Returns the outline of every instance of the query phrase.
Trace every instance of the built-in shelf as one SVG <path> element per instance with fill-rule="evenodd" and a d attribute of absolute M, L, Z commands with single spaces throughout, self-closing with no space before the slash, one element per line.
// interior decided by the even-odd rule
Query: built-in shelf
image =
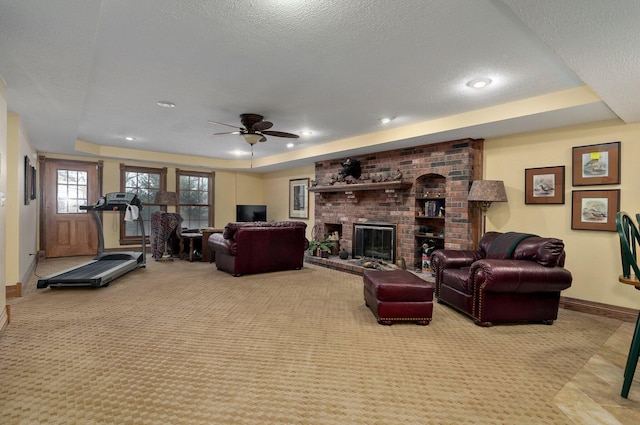
<path fill-rule="evenodd" d="M 327 186 L 313 186 L 309 188 L 309 192 L 344 192 L 361 191 L 384 190 L 403 190 L 411 187 L 412 183 L 400 181 L 390 181 L 392 182 L 369 183 L 339 184 Z"/>

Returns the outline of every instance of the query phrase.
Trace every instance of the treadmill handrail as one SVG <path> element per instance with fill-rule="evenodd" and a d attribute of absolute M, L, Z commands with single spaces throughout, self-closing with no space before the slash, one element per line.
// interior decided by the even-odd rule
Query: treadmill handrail
<path fill-rule="evenodd" d="M 135 194 L 127 193 L 132 196 L 129 203 L 125 202 L 106 202 L 106 199 L 112 198 L 117 198 L 117 195 L 124 194 L 126 192 L 113 192 L 101 197 L 99 202 L 95 205 L 80 206 L 79 209 L 84 210 L 91 210 L 98 229 L 98 256 L 104 253 L 104 234 L 102 221 L 97 211 L 125 211 L 128 204 L 137 206 L 140 212 L 142 210 L 142 204 L 139 198 Z M 138 214 L 137 222 L 138 221 L 141 236 L 142 258 L 142 265 L 146 264 L 146 239 L 145 235 L 144 222 L 141 214 Z"/>

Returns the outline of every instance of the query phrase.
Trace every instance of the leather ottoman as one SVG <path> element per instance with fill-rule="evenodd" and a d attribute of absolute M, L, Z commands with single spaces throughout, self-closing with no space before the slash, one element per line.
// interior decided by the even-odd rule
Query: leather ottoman
<path fill-rule="evenodd" d="M 432 318 L 434 284 L 426 281 L 405 270 L 382 271 L 376 270 L 365 270 L 363 275 L 365 303 L 371 310 L 377 319 L 378 323 L 384 325 L 390 325 L 398 321 L 412 321 L 420 325 L 428 325 Z"/>

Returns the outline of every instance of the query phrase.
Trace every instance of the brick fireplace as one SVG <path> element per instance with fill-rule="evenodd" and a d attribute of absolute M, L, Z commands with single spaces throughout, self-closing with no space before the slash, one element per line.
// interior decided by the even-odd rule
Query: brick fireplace
<path fill-rule="evenodd" d="M 442 221 L 444 225 L 444 248 L 467 249 L 474 247 L 473 213 L 467 201 L 468 191 L 475 173 L 481 173 L 479 162 L 481 157 L 482 140 L 464 139 L 411 148 L 387 151 L 349 158 L 360 161 L 363 175 L 352 184 L 334 183 L 335 177 L 342 168 L 342 163 L 348 158 L 317 162 L 315 166 L 315 181 L 310 190 L 315 198 L 315 224 L 318 230 L 318 238 L 339 232 L 342 248 L 351 253 L 354 247 L 354 224 L 365 223 L 395 225 L 395 260 L 404 258 L 408 266 L 417 265 L 420 261 L 419 247 L 423 244 L 416 236 L 422 224 L 417 218 L 420 209 L 416 199 L 423 196 L 425 190 L 434 190 L 424 185 L 426 175 L 437 176 L 442 179 L 437 185 L 446 204 L 446 213 Z"/>

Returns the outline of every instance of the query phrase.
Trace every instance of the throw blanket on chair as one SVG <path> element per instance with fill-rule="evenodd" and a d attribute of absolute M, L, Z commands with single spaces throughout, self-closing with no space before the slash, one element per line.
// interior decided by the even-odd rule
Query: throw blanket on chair
<path fill-rule="evenodd" d="M 521 241 L 529 237 L 537 236 L 533 234 L 514 232 L 507 232 L 498 236 L 488 248 L 486 256 L 487 259 L 509 259 L 511 258 L 516 247 Z"/>
<path fill-rule="evenodd" d="M 151 214 L 150 220 L 151 228 L 150 237 L 151 253 L 153 258 L 158 259 L 162 257 L 164 252 L 165 244 L 174 228 L 178 234 L 181 228 L 180 225 L 183 220 L 181 216 L 177 213 L 168 213 L 160 211 L 156 211 Z"/>

